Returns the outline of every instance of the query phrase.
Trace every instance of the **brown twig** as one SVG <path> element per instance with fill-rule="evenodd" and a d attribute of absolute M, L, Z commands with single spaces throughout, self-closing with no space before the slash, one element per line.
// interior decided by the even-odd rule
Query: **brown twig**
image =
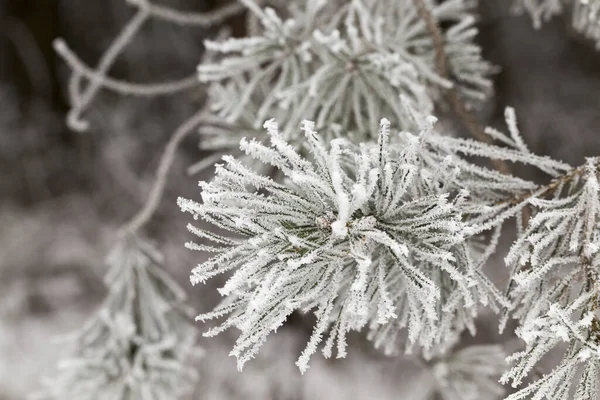
<path fill-rule="evenodd" d="M 540 186 L 538 190 L 534 192 L 530 193 L 511 199 L 509 203 L 511 205 L 516 205 L 531 198 L 534 194 L 537 196 L 545 196 L 553 194 L 558 189 L 564 184 L 572 181 L 575 177 L 580 176 L 584 174 L 586 167 L 586 163 L 553 180 L 548 184 L 544 186 Z M 600 160 L 595 164 L 600 165 Z M 540 192 L 539 189 L 543 191 Z"/>
<path fill-rule="evenodd" d="M 445 43 L 443 35 L 435 19 L 423 0 L 412 0 L 425 24 L 427 29 L 431 36 L 435 50 L 436 66 L 439 74 L 442 78 L 451 79 L 451 73 L 448 64 L 448 60 L 445 48 Z M 470 112 L 461 98 L 455 85 L 446 91 L 446 97 L 454 112 L 469 132 L 474 139 L 491 144 L 492 142 L 491 138 L 485 134 L 485 129 L 474 114 Z M 497 159 L 490 160 L 496 170 L 505 175 L 511 175 L 511 168 L 505 161 Z M 523 227 L 527 226 L 531 213 L 529 207 L 525 207 L 521 210 L 522 224 Z"/>
<path fill-rule="evenodd" d="M 451 73 L 448 64 L 448 58 L 445 49 L 445 40 L 436 20 L 423 0 L 412 0 L 420 16 L 426 24 L 427 30 L 431 36 L 435 51 L 436 66 L 438 74 L 443 78 L 451 80 Z M 461 98 L 457 88 L 454 86 L 447 90 L 445 94 L 454 112 L 473 137 L 478 140 L 487 143 L 493 142 L 484 132 L 485 129 L 474 114 L 470 112 Z M 507 175 L 511 173 L 510 168 L 507 163 L 501 160 L 493 159 L 491 161 L 496 169 L 500 172 Z"/>

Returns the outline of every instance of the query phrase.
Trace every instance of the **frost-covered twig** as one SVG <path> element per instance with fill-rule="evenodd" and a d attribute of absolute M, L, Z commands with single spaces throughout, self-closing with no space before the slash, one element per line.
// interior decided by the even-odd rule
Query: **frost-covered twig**
<path fill-rule="evenodd" d="M 574 383 L 574 378 L 578 371 L 583 370 L 584 374 L 577 390 L 576 399 L 592 399 L 598 396 L 598 369 L 600 361 L 600 185 L 598 181 L 600 174 L 600 159 L 589 159 L 583 167 L 574 170 L 564 178 L 557 181 L 544 194 L 553 194 L 548 198 L 538 197 L 527 200 L 537 209 L 527 228 L 513 244 L 505 260 L 514 270 L 512 278 L 515 282 L 510 293 L 517 308 L 514 315 L 522 323 L 516 333 L 526 342 L 526 349 L 510 357 L 516 363 L 511 370 L 504 374 L 503 382 L 511 382 L 516 388 L 544 355 L 563 342 L 567 343 L 568 348 L 561 362 L 549 373 L 520 390 L 508 398 L 512 400 L 532 398 L 565 399 Z"/>
<path fill-rule="evenodd" d="M 203 114 L 201 110 L 195 114 L 184 122 L 173 134 L 169 140 L 161 157 L 153 185 L 145 203 L 141 210 L 122 228 L 122 232 L 129 234 L 137 232 L 143 225 L 147 223 L 154 214 L 159 205 L 163 195 L 169 172 L 175 157 L 179 145 L 189 133 L 193 131 L 203 119 Z"/>
<path fill-rule="evenodd" d="M 175 81 L 167 82 L 144 84 L 122 81 L 110 78 L 84 64 L 73 51 L 69 49 L 65 42 L 61 39 L 54 40 L 54 48 L 59 55 L 65 60 L 72 70 L 74 74 L 85 78 L 91 83 L 99 87 L 108 89 L 123 95 L 146 97 L 153 97 L 177 93 L 200 85 L 200 83 L 195 75 Z"/>
<path fill-rule="evenodd" d="M 345 356 L 345 333 L 370 325 L 371 337 L 377 343 L 393 346 L 395 334 L 407 326 L 409 340 L 423 349 L 425 356 L 432 351 L 441 351 L 454 332 L 467 328 L 474 332 L 473 320 L 478 303 L 508 307 L 508 303 L 478 270 L 493 251 L 496 241 L 479 252 L 475 247 L 478 215 L 486 216 L 485 204 L 505 192 L 523 191 L 536 185 L 466 162 L 461 155 L 487 154 L 503 159 L 515 158 L 561 169 L 563 165 L 512 150 L 438 135 L 432 131 L 433 119 L 428 118 L 419 137 L 404 132 L 401 141 L 391 145 L 389 122 L 382 121 L 378 145 L 363 144 L 355 146 L 343 139 L 332 140 L 330 150 L 314 131 L 314 123 L 305 120 L 304 129 L 309 158 L 302 157 L 284 140 L 273 120 L 265 124 L 271 140 L 271 148 L 254 141 L 241 140 L 241 149 L 257 160 L 275 168 L 285 176 L 283 184 L 257 173 L 231 156 L 224 157 L 225 164 L 217 164 L 215 181 L 203 183 L 202 204 L 186 199 L 178 200 L 182 209 L 220 228 L 242 236 L 242 240 L 223 237 L 190 225 L 189 229 L 203 240 L 214 244 L 188 243 L 190 249 L 216 253 L 214 257 L 194 269 L 191 279 L 194 284 L 231 270 L 236 271 L 220 292 L 229 297 L 215 311 L 198 317 L 202 320 L 230 315 L 224 323 L 208 332 L 210 336 L 234 326 L 243 331 L 232 353 L 237 356 L 240 367 L 255 355 L 268 334 L 282 324 L 292 311 L 316 309 L 317 323 L 314 334 L 297 364 L 303 371 L 329 325 L 332 329 L 323 351 L 329 357 L 336 342 L 339 356 Z M 477 175 L 488 184 L 471 179 Z"/>
<path fill-rule="evenodd" d="M 410 107 L 426 114 L 433 112 L 433 103 L 454 83 L 437 72 L 435 45 L 412 1 L 364 0 L 324 2 L 314 1 L 288 8 L 284 18 L 268 7 L 263 9 L 251 0 L 244 2 L 262 25 L 258 35 L 247 38 L 231 38 L 220 42 L 206 41 L 207 48 L 220 54 L 220 61 L 199 66 L 200 79 L 210 84 L 210 111 L 222 124 L 218 134 L 209 126 L 202 144 L 208 148 L 228 151 L 236 146 L 237 140 L 226 141 L 225 134 L 238 139 L 250 130 L 260 136 L 260 126 L 268 117 L 282 121 L 283 136 L 299 148 L 301 141 L 296 128 L 304 118 L 313 119 L 325 139 L 334 138 L 340 130 L 356 143 L 371 140 L 380 119 L 387 116 L 398 127 L 413 128 L 410 117 L 399 98 L 403 96 Z M 471 3 L 463 0 L 452 0 L 443 4 L 435 4 L 433 12 L 438 20 L 451 26 L 444 34 L 444 44 L 457 91 L 465 98 L 473 102 L 483 100 L 491 90 L 490 75 L 493 69 L 481 56 L 479 47 L 472 42 L 476 33 L 471 16 Z"/>
<path fill-rule="evenodd" d="M 91 82 L 83 89 L 83 77 L 78 73 L 72 73 L 68 83 L 71 108 L 67 117 L 67 122 L 70 128 L 77 131 L 86 131 L 89 127 L 89 123 L 81 118 L 82 114 L 93 100 L 101 86 L 99 81 Z M 96 68 L 96 75 L 105 76 L 119 55 L 139 30 L 149 17 L 149 13 L 141 8 L 129 21 L 101 57 Z"/>
<path fill-rule="evenodd" d="M 150 84 L 137 84 L 117 80 L 107 77 L 108 72 L 118 57 L 135 36 L 147 20 L 153 17 L 184 25 L 193 24 L 197 25 L 208 26 L 218 23 L 242 10 L 239 4 L 233 3 L 206 14 L 183 13 L 164 6 L 154 4 L 146 0 L 126 0 L 138 8 L 137 12 L 128 22 L 101 57 L 96 68 L 91 68 L 86 65 L 69 49 L 64 41 L 60 39 L 55 40 L 55 48 L 59 55 L 65 59 L 73 70 L 68 84 L 71 107 L 67 117 L 67 122 L 70 128 L 77 131 L 86 131 L 89 127 L 89 123 L 81 117 L 102 87 L 125 94 L 140 96 L 154 96 L 168 94 L 188 89 L 200 84 L 192 77 L 173 82 Z M 87 79 L 87 87 L 83 85 Z"/>

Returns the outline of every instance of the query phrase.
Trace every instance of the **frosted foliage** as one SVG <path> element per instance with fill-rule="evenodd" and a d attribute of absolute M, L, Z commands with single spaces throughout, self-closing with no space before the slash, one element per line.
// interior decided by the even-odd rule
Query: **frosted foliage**
<path fill-rule="evenodd" d="M 434 45 L 426 26 L 411 0 L 356 0 L 345 2 L 307 1 L 304 7 L 290 1 L 287 9 L 275 11 L 269 8 L 262 9 L 251 0 L 243 0 L 263 28 L 256 36 L 206 43 L 207 48 L 216 53 L 220 61 L 199 65 L 200 80 L 210 83 L 210 107 L 200 146 L 210 149 L 229 148 L 250 131 L 261 136 L 260 127 L 267 118 L 276 118 L 286 124 L 281 127 L 282 136 L 296 147 L 303 141 L 296 128 L 304 118 L 313 120 L 325 140 L 339 136 L 340 131 L 354 143 L 376 138 L 377 127 L 382 114 L 392 119 L 397 126 L 411 128 L 411 119 L 399 98 L 400 94 L 411 107 L 427 114 L 433 111 L 433 101 L 440 98 L 443 91 L 455 85 L 466 99 L 478 103 L 490 93 L 492 66 L 481 58 L 479 47 L 473 43 L 476 31 L 469 1 L 452 0 L 433 6 L 432 12 L 439 21 L 449 26 L 443 35 L 454 82 L 439 76 Z"/>
<path fill-rule="evenodd" d="M 483 59 L 476 41 L 478 0 L 233 0 L 208 13 L 183 12 L 149 0 L 126 0 L 136 12 L 100 58 L 96 68 L 90 68 L 59 38 L 54 48 L 73 71 L 68 86 L 72 105 L 66 121 L 71 129 L 84 131 L 90 124 L 82 118 L 100 90 L 151 98 L 183 92 L 202 85 L 206 90 L 207 103 L 177 129 L 167 144 L 146 204 L 122 229 L 118 244 L 109 256 L 108 295 L 100 310 L 72 337 L 75 350 L 40 396 L 50 399 L 107 400 L 172 400 L 191 394 L 196 381 L 192 356 L 199 355 L 183 292 L 162 268 L 163 258 L 151 245 L 135 236 L 154 215 L 164 194 L 169 170 L 187 133 L 199 126 L 202 148 L 212 154 L 189 169 L 193 172 L 214 164 L 215 176 L 201 183 L 201 200 L 178 198 L 180 209 L 194 216 L 187 228 L 194 237 L 185 247 L 208 254 L 189 276 L 194 285 L 225 274 L 219 305 L 195 319 L 212 323 L 205 336 L 216 336 L 233 327 L 239 333 L 231 351 L 240 371 L 293 313 L 311 314 L 312 332 L 295 362 L 301 373 L 308 371 L 311 357 L 319 350 L 325 358 L 347 356 L 349 333 L 360 332 L 386 355 L 410 354 L 427 380 L 415 390 L 434 399 L 457 400 L 497 399 L 505 394 L 501 384 L 514 387 L 506 400 L 599 400 L 600 394 L 600 158 L 591 158 L 578 168 L 531 152 L 519 132 L 514 109 L 505 109 L 506 132 L 480 126 L 475 108 L 481 108 L 492 94 L 495 67 Z M 113 64 L 150 18 L 185 26 L 224 28 L 206 46 L 197 73 L 181 80 L 147 84 L 128 82 L 106 76 Z M 600 0 L 512 0 L 506 5 L 531 17 L 535 27 L 562 13 L 575 31 L 600 48 Z M 519 349 L 507 358 L 500 345 L 455 346 L 468 334 L 473 336 L 482 310 L 501 316 L 500 331 L 514 318 Z M 500 291 L 482 272 L 496 251 L 508 220 L 517 228 L 505 261 L 510 274 L 506 290 Z M 447 110 L 477 140 L 458 138 L 436 131 L 435 109 Z M 512 173 L 514 164 L 544 173 L 550 181 L 542 185 Z M 246 37 L 236 37 L 226 28 L 234 15 L 245 18 Z"/>
<path fill-rule="evenodd" d="M 201 243 L 187 243 L 188 248 L 217 254 L 192 271 L 192 283 L 198 283 L 229 270 L 235 272 L 220 291 L 227 298 L 215 311 L 199 316 L 200 321 L 228 315 L 225 322 L 205 333 L 210 337 L 230 327 L 237 327 L 241 334 L 232 352 L 238 359 L 240 368 L 253 357 L 270 332 L 276 330 L 294 310 L 315 310 L 317 321 L 314 332 L 298 363 L 302 371 L 306 370 L 309 356 L 315 352 L 327 330 L 331 328 L 323 349 L 324 356 L 331 356 L 335 345 L 338 357 L 346 355 L 346 332 L 368 326 L 375 344 L 393 351 L 398 333 L 406 328 L 408 335 L 408 351 L 416 344 L 426 357 L 433 350 L 443 350 L 457 331 L 467 328 L 473 333 L 477 304 L 508 307 L 503 295 L 478 271 L 497 244 L 498 229 L 489 243 L 478 232 L 502 225 L 502 207 L 482 207 L 481 202 L 492 205 L 504 191 L 521 192 L 532 189 L 533 184 L 467 162 L 462 156 L 483 156 L 537 163 L 551 172 L 564 165 L 520 151 L 442 136 L 433 131 L 434 117 L 424 120 L 419 136 L 404 132 L 392 135 L 388 120 L 382 120 L 377 144 L 355 146 L 343 139 L 332 140 L 328 149 L 314 129 L 314 122 L 304 121 L 303 128 L 309 158 L 303 157 L 285 140 L 273 119 L 264 123 L 272 145 L 267 146 L 255 140 L 242 139 L 240 147 L 247 155 L 280 172 L 285 177 L 282 184 L 257 173 L 233 157 L 226 155 L 216 167 L 216 178 L 210 182 L 201 182 L 203 203 L 180 198 L 179 205 L 185 211 L 241 238 L 230 239 L 190 225 L 189 230 L 201 238 Z M 496 132 L 507 143 L 520 143 L 515 135 L 513 139 Z M 489 220 L 495 220 L 482 227 L 471 224 Z"/>
<path fill-rule="evenodd" d="M 58 375 L 47 382 L 47 394 L 41 397 L 50 399 L 107 400 L 149 400 L 174 399 L 193 389 L 195 378 L 193 367 L 187 362 L 197 350 L 194 346 L 195 338 L 193 326 L 187 321 L 186 310 L 182 309 L 183 292 L 160 267 L 163 258 L 149 244 L 138 239 L 130 238 L 121 242 L 109 255 L 108 263 L 111 267 L 107 280 L 109 293 L 102 307 L 75 336 L 76 351 L 72 357 L 60 362 Z"/>
<path fill-rule="evenodd" d="M 526 349 L 511 356 L 515 366 L 503 376 L 503 382 L 511 382 L 516 388 L 547 352 L 564 343 L 567 347 L 560 364 L 542 377 L 510 397 L 511 400 L 534 398 L 561 399 L 566 398 L 569 392 L 575 391 L 577 399 L 598 399 L 598 369 L 600 361 L 600 287 L 599 283 L 600 263 L 600 195 L 598 159 L 589 159 L 586 165 L 575 171 L 571 180 L 557 184 L 554 197 L 547 199 L 536 198 L 529 201 L 536 211 L 527 228 L 515 242 L 506 258 L 506 262 L 514 269 L 514 283 L 511 295 L 517 308 L 514 315 L 522 322 L 516 333 L 526 342 Z M 584 372 L 578 384 L 575 378 L 580 372 Z"/>

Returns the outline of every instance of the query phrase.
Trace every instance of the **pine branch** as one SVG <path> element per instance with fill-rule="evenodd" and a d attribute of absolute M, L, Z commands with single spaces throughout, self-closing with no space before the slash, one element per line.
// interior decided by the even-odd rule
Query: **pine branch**
<path fill-rule="evenodd" d="M 577 388 L 577 399 L 596 398 L 598 394 L 597 377 L 600 360 L 600 318 L 598 300 L 600 293 L 598 270 L 600 266 L 600 159 L 589 159 L 584 166 L 573 170 L 538 191 L 538 196 L 527 199 L 537 210 L 529 225 L 513 244 L 504 261 L 514 269 L 511 297 L 516 307 L 514 314 L 522 323 L 515 333 L 526 342 L 526 349 L 511 356 L 515 364 L 502 378 L 503 384 L 512 381 L 513 387 L 517 387 L 544 355 L 563 342 L 568 343 L 568 348 L 561 362 L 551 371 L 509 397 L 510 400 L 533 398 L 563 399 L 567 397 L 578 370 L 583 369 L 585 374 Z M 528 266 L 519 270 L 520 265 Z"/>
<path fill-rule="evenodd" d="M 200 65 L 199 69 L 201 80 L 211 83 L 210 98 L 212 119 L 230 124 L 229 129 L 208 125 L 202 145 L 225 152 L 236 150 L 238 139 L 248 134 L 261 135 L 260 126 L 268 117 L 282 121 L 283 134 L 301 149 L 303 138 L 293 138 L 303 118 L 313 119 L 326 139 L 334 139 L 341 128 L 355 143 L 373 140 L 380 118 L 385 115 L 401 128 L 413 129 L 412 120 L 398 99 L 401 95 L 409 106 L 427 115 L 432 112 L 434 103 L 452 82 L 435 72 L 435 48 L 427 39 L 427 30 L 410 0 L 396 1 L 359 0 L 348 2 L 309 2 L 304 6 L 290 7 L 285 20 L 271 9 L 262 9 L 250 0 L 246 4 L 263 27 L 255 37 L 233 38 L 219 42 L 207 41 L 206 47 L 221 54 L 220 62 Z M 447 67 L 462 80 L 456 85 L 462 96 L 477 101 L 485 98 L 492 86 L 489 78 L 492 68 L 480 55 L 479 47 L 472 42 L 475 33 L 467 6 L 462 0 L 453 0 L 435 7 L 440 19 L 452 25 L 445 38 L 445 45 L 456 61 Z"/>
<path fill-rule="evenodd" d="M 423 131 L 417 136 L 405 133 L 391 146 L 389 122 L 382 121 L 378 145 L 366 143 L 356 146 L 343 139 L 332 140 L 329 151 L 314 130 L 314 123 L 305 120 L 304 129 L 309 157 L 302 156 L 284 139 L 273 120 L 265 124 L 271 140 L 271 148 L 256 141 L 241 140 L 241 149 L 255 159 L 279 171 L 285 178 L 282 184 L 258 173 L 231 156 L 223 157 L 225 164 L 217 164 L 215 180 L 202 183 L 202 203 L 179 198 L 181 209 L 243 239 L 231 240 L 191 226 L 192 233 L 215 244 L 187 243 L 188 248 L 217 254 L 193 270 L 191 281 L 197 283 L 231 270 L 235 273 L 220 291 L 229 297 L 215 311 L 198 317 L 202 320 L 229 315 L 227 320 L 206 334 L 212 336 L 234 325 L 243 331 L 232 353 L 237 356 L 240 368 L 253 357 L 270 332 L 281 324 L 294 309 L 307 310 L 316 309 L 317 323 L 313 336 L 297 364 L 303 371 L 329 325 L 332 329 L 323 351 L 329 357 L 337 340 L 339 357 L 346 355 L 345 338 L 348 331 L 370 325 L 370 337 L 377 346 L 393 347 L 399 330 L 407 326 L 409 341 L 420 347 L 426 357 L 433 351 L 443 351 L 453 332 L 472 330 L 477 301 L 497 309 L 510 305 L 478 270 L 493 252 L 498 238 L 478 248 L 475 232 L 487 217 L 487 200 L 533 188 L 535 184 L 469 163 L 462 157 L 475 155 L 527 162 L 541 167 L 555 175 L 568 166 L 529 153 L 436 134 L 432 125 L 435 119 L 431 117 L 421 124 Z M 468 315 L 461 310 L 466 306 L 470 309 Z"/>

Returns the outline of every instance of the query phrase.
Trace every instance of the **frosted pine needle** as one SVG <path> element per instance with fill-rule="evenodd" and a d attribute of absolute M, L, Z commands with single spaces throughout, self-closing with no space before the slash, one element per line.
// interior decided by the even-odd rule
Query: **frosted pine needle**
<path fill-rule="evenodd" d="M 311 1 L 279 10 L 285 18 L 270 8 L 261 8 L 252 0 L 243 2 L 261 25 L 254 36 L 246 38 L 230 38 L 220 41 L 207 41 L 206 47 L 218 55 L 218 61 L 199 65 L 199 79 L 210 84 L 210 108 L 206 126 L 199 131 L 204 136 L 200 144 L 205 148 L 231 150 L 231 139 L 260 128 L 265 119 L 275 117 L 281 122 L 281 134 L 299 150 L 302 138 L 296 129 L 303 119 L 313 119 L 325 142 L 341 133 L 355 144 L 376 139 L 377 128 L 382 115 L 392 119 L 398 127 L 415 129 L 405 106 L 398 100 L 401 95 L 412 108 L 426 114 L 433 112 L 434 101 L 441 100 L 445 91 L 453 85 L 470 105 L 477 105 L 491 94 L 492 86 L 490 78 L 495 68 L 481 57 L 481 49 L 473 42 L 477 33 L 474 23 L 472 2 L 465 0 L 453 0 L 431 6 L 436 18 L 449 27 L 444 33 L 445 52 L 449 59 L 449 68 L 456 83 L 437 74 L 435 45 L 412 0 L 393 0 Z"/>
<path fill-rule="evenodd" d="M 344 356 L 346 335 L 349 330 L 359 330 L 369 323 L 385 324 L 398 317 L 407 326 L 410 340 L 427 350 L 445 341 L 448 331 L 473 323 L 454 319 L 472 320 L 477 308 L 467 312 L 462 309 L 488 297 L 489 284 L 477 271 L 466 241 L 470 228 L 461 215 L 461 208 L 469 194 L 465 191 L 456 192 L 458 168 L 438 168 L 430 171 L 420 158 L 431 124 L 418 136 L 410 135 L 404 146 L 390 146 L 390 125 L 382 119 L 378 144 L 355 147 L 343 139 L 332 140 L 328 149 L 314 130 L 314 123 L 304 120 L 303 129 L 310 158 L 303 157 L 283 139 L 275 122 L 271 120 L 264 123 L 272 145 L 267 146 L 254 140 L 242 140 L 241 149 L 251 157 L 281 172 L 285 178 L 282 184 L 256 173 L 231 156 L 223 157 L 224 164 L 217 164 L 215 180 L 202 183 L 202 203 L 180 198 L 179 205 L 185 211 L 241 238 L 228 239 L 191 226 L 190 230 L 206 243 L 187 243 L 190 248 L 217 254 L 193 270 L 190 280 L 197 284 L 223 272 L 234 271 L 220 293 L 228 297 L 222 307 L 197 319 L 204 320 L 227 315 L 226 321 L 205 334 L 210 336 L 230 327 L 237 327 L 241 332 L 232 352 L 241 367 L 254 356 L 269 333 L 277 329 L 294 310 L 315 310 L 317 321 L 313 335 L 298 362 L 301 371 L 306 371 L 309 356 L 315 352 L 327 330 L 331 326 L 324 352 L 328 356 L 336 342 L 339 356 Z"/>
<path fill-rule="evenodd" d="M 511 355 L 510 360 L 514 362 L 513 368 L 504 374 L 502 381 L 518 387 L 545 354 L 563 343 L 567 343 L 567 349 L 560 363 L 547 374 L 510 396 L 510 400 L 534 398 L 563 399 L 571 392 L 576 391 L 576 399 L 593 399 L 598 397 L 598 368 L 600 364 L 600 247 L 600 206 L 599 159 L 589 159 L 586 165 L 574 171 L 570 179 L 556 189 L 551 198 L 532 198 L 529 202 L 534 206 L 536 211 L 527 228 L 515 242 L 505 260 L 517 272 L 512 276 L 516 284 L 510 294 L 518 306 L 514 315 L 522 322 L 516 333 L 526 342 L 526 350 Z M 583 374 L 578 384 L 574 378 L 582 370 Z"/>

